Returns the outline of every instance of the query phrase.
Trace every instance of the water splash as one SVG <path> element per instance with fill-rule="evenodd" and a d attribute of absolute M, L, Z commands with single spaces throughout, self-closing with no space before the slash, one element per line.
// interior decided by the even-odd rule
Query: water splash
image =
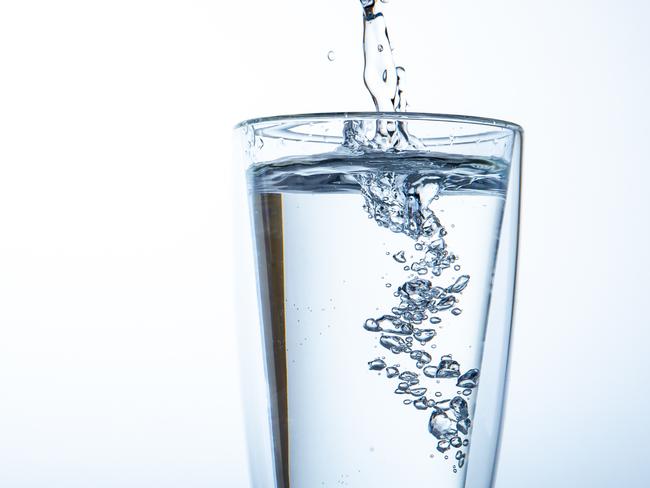
<path fill-rule="evenodd" d="M 405 69 L 396 64 L 386 22 L 379 3 L 374 0 L 361 0 L 363 11 L 363 47 L 364 59 L 363 80 L 377 111 L 384 112 L 399 112 L 406 111 L 408 106 L 404 88 Z M 376 122 L 374 134 L 368 138 L 364 124 L 348 123 L 346 129 L 348 136 L 355 133 L 353 137 L 346 137 L 344 146 L 355 150 L 360 148 L 385 150 L 396 149 L 412 149 L 421 147 L 419 141 L 408 133 L 406 123 L 402 121 L 382 119 Z"/>
<path fill-rule="evenodd" d="M 364 67 L 363 76 L 364 82 L 373 100 L 377 111 L 403 111 L 407 107 L 405 96 L 400 84 L 404 72 L 403 68 L 396 66 L 385 20 L 383 13 L 379 11 L 379 5 L 373 0 L 362 0 L 364 26 L 363 35 L 364 57 Z"/>
<path fill-rule="evenodd" d="M 468 438 L 471 426 L 467 401 L 461 396 L 437 400 L 425 398 L 428 387 L 420 382 L 426 381 L 458 378 L 457 386 L 469 389 L 477 386 L 479 371 L 473 368 L 461 376 L 460 365 L 450 354 L 442 355 L 436 364 L 429 352 L 412 348 L 415 340 L 423 347 L 437 336 L 437 330 L 420 325 L 426 322 L 435 326 L 441 322 L 440 314 L 448 313 L 457 317 L 462 311 L 458 306 L 459 296 L 469 284 L 470 276 L 465 274 L 445 286 L 434 282 L 444 271 L 453 266 L 456 271 L 460 270 L 456 256 L 448 250 L 445 240 L 447 232 L 431 208 L 440 190 L 439 177 L 398 174 L 394 172 L 377 171 L 360 174 L 356 177 L 364 199 L 364 210 L 377 225 L 407 236 L 414 240 L 415 258 L 409 265 L 404 249 L 392 255 L 394 261 L 404 265 L 405 273 L 414 273 L 417 277 L 409 276 L 394 294 L 399 303 L 392 307 L 389 314 L 367 320 L 363 326 L 368 332 L 380 332 L 379 344 L 395 355 L 406 354 L 422 374 L 411 371 L 399 372 L 396 367 L 387 368 L 382 360 L 381 369 L 386 368 L 387 379 L 398 377 L 395 394 L 417 396 L 416 401 L 403 401 L 421 411 L 432 410 L 427 429 L 438 440 L 437 449 L 443 453 L 452 448 L 460 448 L 469 444 Z M 377 0 L 360 0 L 363 10 L 363 41 L 364 61 L 363 80 L 378 112 L 399 112 L 408 109 L 404 89 L 405 70 L 396 64 L 384 16 Z M 422 148 L 421 143 L 409 133 L 404 122 L 383 117 L 372 128 L 367 121 L 347 121 L 344 128 L 344 147 L 353 151 L 394 151 Z M 459 469 L 464 465 L 465 453 L 459 449 L 456 454 Z M 379 360 L 369 361 L 370 369 L 380 369 L 372 366 Z M 443 395 L 436 391 L 433 396 L 439 398 Z"/>

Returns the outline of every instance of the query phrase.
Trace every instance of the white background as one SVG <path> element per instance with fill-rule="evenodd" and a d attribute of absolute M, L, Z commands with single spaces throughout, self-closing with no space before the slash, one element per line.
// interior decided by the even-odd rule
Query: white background
<path fill-rule="evenodd" d="M 233 313 L 230 221 L 231 125 L 243 118 L 281 113 L 372 109 L 361 79 L 360 11 L 357 0 L 314 2 L 295 0 L 228 2 L 190 0 L 34 1 L 0 1 L 0 487 L 247 487 Z M 391 0 L 385 9 L 398 60 L 407 67 L 409 100 L 413 110 L 480 115 L 516 121 L 526 129 L 519 285 L 509 398 L 498 487 L 644 487 L 650 477 L 647 408 L 650 395 L 647 378 L 650 331 L 648 304 L 650 197 L 644 181 L 650 177 L 650 55 L 649 7 L 646 1 Z"/>

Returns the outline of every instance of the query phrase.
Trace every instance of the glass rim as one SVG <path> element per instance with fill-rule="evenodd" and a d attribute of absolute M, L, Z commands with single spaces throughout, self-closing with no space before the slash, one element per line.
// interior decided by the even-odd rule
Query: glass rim
<path fill-rule="evenodd" d="M 524 130 L 521 126 L 515 123 L 499 119 L 455 114 L 444 114 L 421 112 L 409 112 L 353 111 L 351 112 L 322 112 L 299 114 L 278 115 L 254 118 L 244 120 L 236 124 L 233 128 L 235 130 L 260 124 L 278 122 L 284 122 L 308 120 L 363 119 L 416 120 L 438 122 L 456 122 L 508 129 L 523 134 Z"/>

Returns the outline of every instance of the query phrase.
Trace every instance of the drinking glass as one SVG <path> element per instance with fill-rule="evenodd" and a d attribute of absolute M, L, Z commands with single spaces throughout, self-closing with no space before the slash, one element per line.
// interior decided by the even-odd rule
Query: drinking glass
<path fill-rule="evenodd" d="M 313 488 L 318 486 L 399 487 L 416 483 L 439 488 L 486 487 L 493 483 L 499 443 L 511 329 L 517 249 L 522 128 L 509 122 L 475 117 L 413 113 L 372 113 L 319 114 L 269 117 L 245 121 L 235 127 L 235 274 L 237 327 L 240 339 L 241 377 L 252 486 Z"/>

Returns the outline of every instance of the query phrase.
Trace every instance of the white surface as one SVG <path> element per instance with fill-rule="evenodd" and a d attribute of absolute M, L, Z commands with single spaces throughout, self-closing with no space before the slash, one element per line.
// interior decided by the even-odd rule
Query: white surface
<path fill-rule="evenodd" d="M 230 125 L 245 117 L 295 112 L 371 109 L 361 81 L 360 21 L 357 0 L 249 2 L 117 0 L 103 3 L 64 0 L 0 3 L 0 481 L 2 487 L 246 486 L 234 329 L 230 309 L 229 197 L 222 173 L 230 171 Z M 644 486 L 649 476 L 646 415 L 649 324 L 647 304 L 650 195 L 646 188 L 650 98 L 648 3 L 640 1 L 391 1 L 387 6 L 393 44 L 407 70 L 411 109 L 500 117 L 520 123 L 526 129 L 521 260 L 516 330 L 499 487 Z M 330 48 L 337 54 L 334 63 L 326 59 Z"/>

